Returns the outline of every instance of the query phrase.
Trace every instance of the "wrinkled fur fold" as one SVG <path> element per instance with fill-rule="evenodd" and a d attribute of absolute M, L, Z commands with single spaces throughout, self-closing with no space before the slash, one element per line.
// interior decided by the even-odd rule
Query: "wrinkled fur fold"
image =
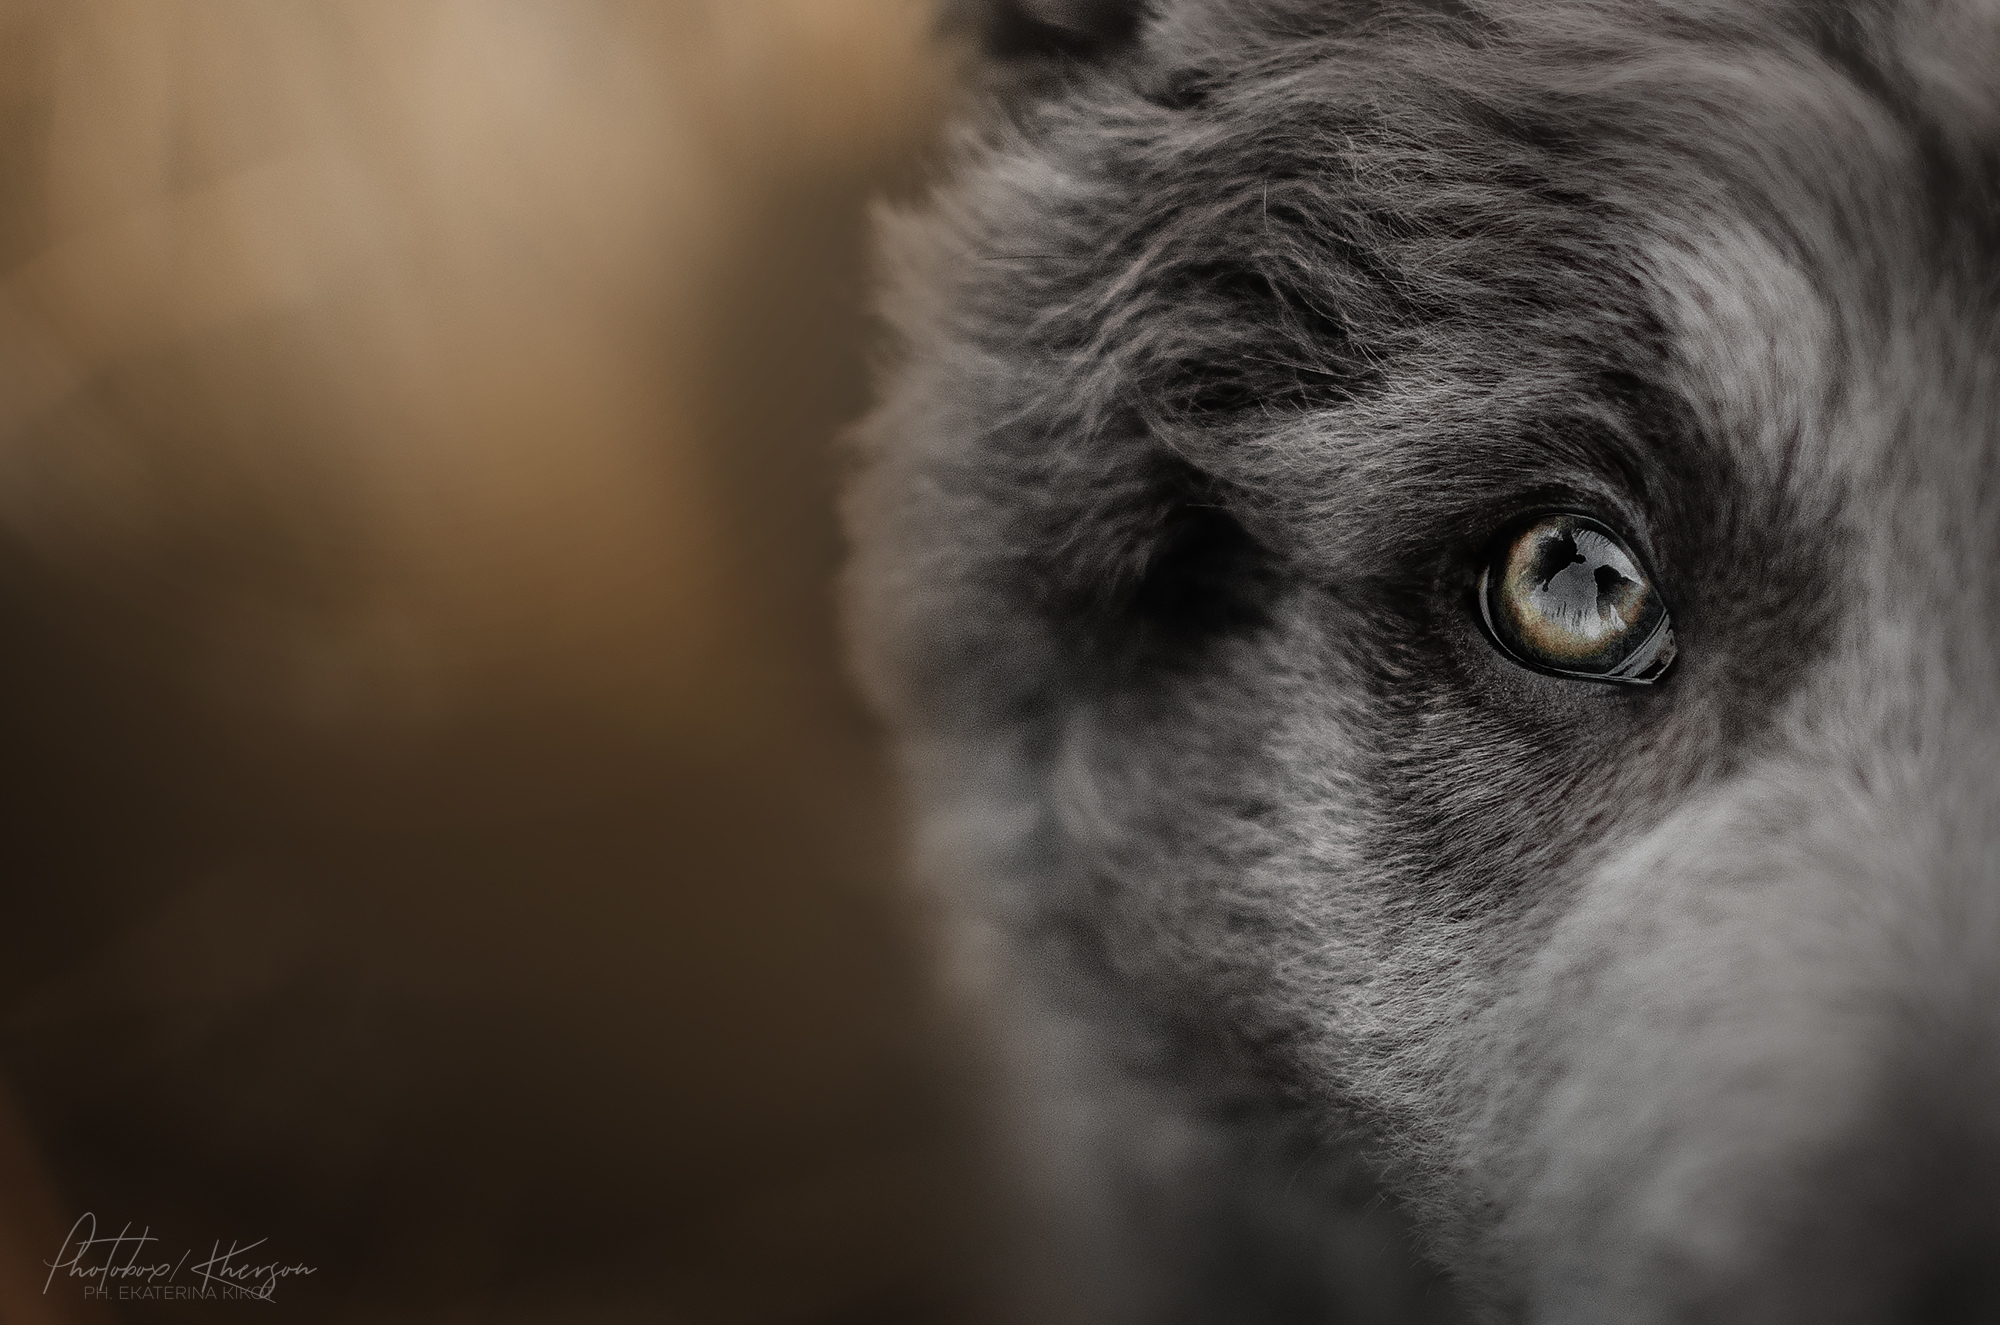
<path fill-rule="evenodd" d="M 1979 1320 L 2000 1309 L 2000 767 L 2000 557 L 2000 10 L 1987 3 L 1166 0 L 1150 5 L 1015 1 L 961 10 L 994 52 L 983 108 L 961 127 L 952 174 L 922 209 L 884 218 L 885 313 L 899 346 L 859 445 L 850 605 L 863 675 L 900 738 L 923 874 L 947 891 L 964 983 L 990 1011 L 1013 1092 L 1007 1106 L 1045 1245 L 1023 1272 L 1035 1319 L 1705 1321 Z M 1672 604 L 1683 657 L 1659 687 L 1612 688 L 1523 670 L 1484 639 L 1469 591 L 1498 534 L 1534 509 L 1582 509 L 1624 531 Z"/>

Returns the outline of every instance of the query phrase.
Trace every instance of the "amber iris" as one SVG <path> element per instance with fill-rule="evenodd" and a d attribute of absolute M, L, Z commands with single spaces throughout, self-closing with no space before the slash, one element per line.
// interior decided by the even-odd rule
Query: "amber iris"
<path fill-rule="evenodd" d="M 1577 678 L 1643 684 L 1659 679 L 1677 652 L 1669 613 L 1654 584 L 1620 537 L 1603 524 L 1578 513 L 1559 512 L 1534 518 L 1504 542 L 1481 576 L 1479 595 L 1483 617 L 1498 646 L 1516 661 L 1540 670 Z"/>

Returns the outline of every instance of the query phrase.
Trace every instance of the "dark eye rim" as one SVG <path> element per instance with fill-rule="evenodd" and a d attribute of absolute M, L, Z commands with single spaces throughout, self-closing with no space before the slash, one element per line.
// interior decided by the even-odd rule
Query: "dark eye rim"
<path fill-rule="evenodd" d="M 1652 686 L 1669 673 L 1679 652 L 1671 606 L 1661 599 L 1662 617 L 1651 632 L 1616 668 L 1600 672 L 1565 669 L 1522 654 L 1509 645 L 1494 621 L 1490 593 L 1495 560 L 1530 526 L 1559 515 L 1579 522 L 1614 540 L 1639 566 L 1658 593 L 1658 578 L 1642 557 L 1634 542 L 1606 521 L 1585 511 L 1554 506 L 1535 510 L 1511 520 L 1490 543 L 1481 564 L 1474 591 L 1481 622 L 1488 640 L 1504 658 L 1530 671 L 1566 679 L 1625 686 Z"/>

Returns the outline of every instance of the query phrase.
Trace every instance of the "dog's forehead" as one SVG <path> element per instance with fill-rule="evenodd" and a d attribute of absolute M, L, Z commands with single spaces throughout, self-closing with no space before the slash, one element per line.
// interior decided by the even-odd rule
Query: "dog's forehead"
<path fill-rule="evenodd" d="M 1438 135 L 1444 160 L 1485 188 L 1517 169 L 1522 183 L 1494 189 L 1453 225 L 1453 244 L 1512 281 L 1536 265 L 1569 316 L 1543 317 L 1529 300 L 1498 301 L 1458 324 L 1456 365 L 1421 356 L 1396 389 L 1432 420 L 1485 411 L 1499 433 L 1530 378 L 1541 378 L 1540 410 L 1566 379 L 1579 389 L 1618 363 L 1651 362 L 1650 375 L 1689 409 L 1705 438 L 1740 459 L 1742 477 L 1797 484 L 1800 515 L 1829 515 L 1842 496 L 1889 477 L 1973 500 L 1995 455 L 2000 351 L 2000 84 L 2000 5 L 1659 6 L 1614 16 L 1592 5 L 1480 5 L 1502 38 L 1444 56 L 1428 41 L 1402 49 L 1412 75 L 1454 85 L 1429 105 L 1455 109 L 1415 132 Z M 1576 227 L 1562 244 L 1521 243 L 1536 225 Z M 1440 439 L 1461 456 L 1480 456 L 1461 428 Z M 1514 376 L 1500 392 L 1471 363 Z M 1731 20 L 1710 26 L 1661 22 L 1662 15 Z M 1487 316 L 1511 323 L 1498 342 Z M 1421 449 L 1424 427 L 1401 431 Z"/>
<path fill-rule="evenodd" d="M 1681 137 L 1648 148 L 1681 157 L 1676 185 L 1655 194 L 1635 248 L 1678 389 L 1711 426 L 1775 459 L 1800 460 L 1799 449 L 1840 430 L 1832 415 L 1841 408 L 1893 412 L 1902 403 L 1883 397 L 1962 394 L 1975 384 L 1952 372 L 1951 347 L 1990 352 L 2000 312 L 2000 196 L 1991 168 L 2000 158 L 2000 104 L 1963 95 L 1944 69 L 1921 67 L 1936 31 L 1910 49 L 1835 60 L 1816 50 L 1701 60 L 1683 86 L 1663 86 L 1662 96 L 1734 112 L 1692 119 Z M 1840 446 L 1803 457 L 1816 465 L 1870 469 L 1893 429 L 1878 426 L 1872 442 L 1855 428 Z"/>
<path fill-rule="evenodd" d="M 1614 489 L 1639 510 L 1698 515 L 1727 472 L 1754 498 L 1800 482 L 1806 521 L 1833 514 L 1889 462 L 1959 496 L 1991 490 L 1962 469 L 1991 454 L 2000 182 L 2000 4 L 1723 4 L 1505 0 L 1450 6 L 1408 0 L 1177 0 L 1130 64 L 1071 70 L 1041 102 L 991 125 L 909 267 L 929 271 L 952 316 L 904 310 L 937 347 L 918 358 L 951 387 L 923 396 L 1039 480 L 993 491 L 1048 584 L 1077 587 L 1104 579 L 1088 529 L 1128 561 L 1159 501 L 1229 501 L 1257 540 L 1327 582 L 1391 581 L 1450 540 L 1493 529 L 1525 503 Z"/>

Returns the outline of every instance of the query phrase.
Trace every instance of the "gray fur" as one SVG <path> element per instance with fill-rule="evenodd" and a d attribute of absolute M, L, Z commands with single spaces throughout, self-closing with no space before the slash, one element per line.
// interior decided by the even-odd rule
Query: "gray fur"
<path fill-rule="evenodd" d="M 1987 0 L 1839 4 L 1786 0 L 1163 0 L 1151 6 L 993 7 L 991 32 L 1054 31 L 1060 40 L 1012 42 L 929 205 L 885 220 L 886 313 L 901 346 L 860 444 L 850 602 L 865 680 L 901 742 L 923 873 L 947 889 L 965 987 L 997 1016 L 1025 1182 L 1047 1241 L 1024 1310 L 1040 1321 L 1447 1320 L 1461 1310 L 1422 1267 L 1442 1267 L 1467 1312 L 1487 1320 L 1847 1322 L 2000 1319 L 2000 230 L 2000 7 Z M 1659 687 L 1624 690 L 1524 671 L 1485 642 L 1468 591 L 1492 537 L 1520 511 L 1549 502 L 1601 512 L 1633 537 L 1673 605 L 1683 654 Z"/>

